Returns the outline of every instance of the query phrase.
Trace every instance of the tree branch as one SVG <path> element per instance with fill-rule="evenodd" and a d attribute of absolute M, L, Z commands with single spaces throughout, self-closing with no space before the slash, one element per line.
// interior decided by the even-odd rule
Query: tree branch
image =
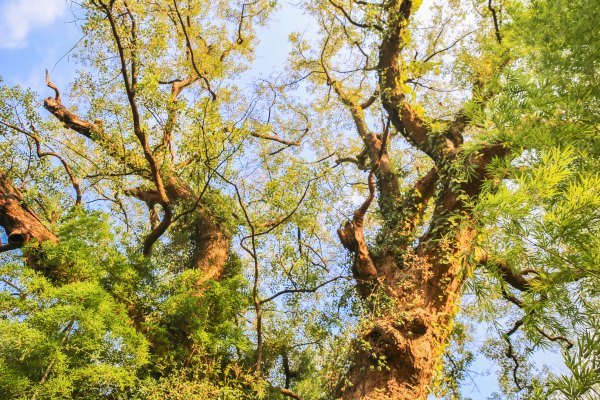
<path fill-rule="evenodd" d="M 185 24 L 183 20 L 177 4 L 177 0 L 173 0 L 173 4 L 179 20 L 180 21 L 180 25 L 183 31 L 186 42 L 187 47 L 190 55 L 192 66 L 198 77 L 202 79 L 205 84 L 208 91 L 212 97 L 213 101 L 217 98 L 216 94 L 211 88 L 209 80 L 202 74 L 197 65 L 195 60 L 194 51 L 191 44 Z"/>
<path fill-rule="evenodd" d="M 301 293 L 313 293 L 330 283 L 334 282 L 341 279 L 349 279 L 345 276 L 339 276 L 334 278 L 333 278 L 322 283 L 312 288 L 290 289 L 286 289 L 276 293 L 269 297 L 260 301 L 261 305 L 262 304 L 269 302 L 281 296 L 286 294 Z"/>
<path fill-rule="evenodd" d="M 500 32 L 498 19 L 496 10 L 492 5 L 492 0 L 488 0 L 488 8 L 489 10 L 492 14 L 494 26 L 496 41 L 500 44 L 502 41 L 501 33 Z"/>
<path fill-rule="evenodd" d="M 28 131 L 17 126 L 7 123 L 3 121 L 0 121 L 0 124 L 24 134 L 34 140 L 36 147 L 36 152 L 39 158 L 50 156 L 57 158 L 62 165 L 69 178 L 74 189 L 76 194 L 76 206 L 81 205 L 82 195 L 79 183 L 73 172 L 68 164 L 64 158 L 57 153 L 52 151 L 43 152 L 41 148 L 41 141 L 40 137 L 36 134 Z"/>

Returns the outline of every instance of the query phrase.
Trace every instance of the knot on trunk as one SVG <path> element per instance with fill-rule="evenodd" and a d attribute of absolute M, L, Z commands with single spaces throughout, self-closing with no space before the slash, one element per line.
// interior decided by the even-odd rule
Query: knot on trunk
<path fill-rule="evenodd" d="M 347 221 L 344 226 L 339 228 L 337 232 L 341 243 L 347 249 L 356 255 L 354 266 L 355 272 L 359 277 L 372 277 L 377 276 L 377 270 L 371 256 L 367 245 L 364 238 L 362 223 L 357 222 Z"/>
<path fill-rule="evenodd" d="M 417 315 L 406 320 L 401 322 L 395 323 L 393 327 L 404 334 L 408 338 L 414 339 L 418 338 L 422 336 L 427 332 L 428 328 L 427 324 L 422 317 Z"/>
<path fill-rule="evenodd" d="M 13 245 L 23 246 L 26 243 L 31 239 L 31 235 L 19 229 L 11 232 L 8 235 L 8 244 Z"/>
<path fill-rule="evenodd" d="M 410 364 L 411 353 L 408 346 L 406 338 L 391 324 L 387 322 L 380 321 L 371 329 L 365 334 L 364 339 L 370 346 L 372 351 L 367 353 L 371 358 L 373 352 L 379 357 L 384 356 L 386 364 L 390 367 L 400 367 L 407 368 Z"/>

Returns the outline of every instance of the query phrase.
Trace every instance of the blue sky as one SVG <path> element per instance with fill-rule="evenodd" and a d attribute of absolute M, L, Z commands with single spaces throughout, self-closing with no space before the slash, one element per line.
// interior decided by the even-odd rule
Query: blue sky
<path fill-rule="evenodd" d="M 43 93 L 45 85 L 45 68 L 52 70 L 56 65 L 54 78 L 58 84 L 65 84 L 74 74 L 74 65 L 69 62 L 69 56 L 62 58 L 78 40 L 80 36 L 69 4 L 66 0 L 0 0 L 0 72 L 5 84 L 12 85 L 18 84 L 32 88 Z"/>

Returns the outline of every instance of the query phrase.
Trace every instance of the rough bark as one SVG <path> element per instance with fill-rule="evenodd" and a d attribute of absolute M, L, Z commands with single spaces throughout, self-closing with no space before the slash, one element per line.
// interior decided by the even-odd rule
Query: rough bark
<path fill-rule="evenodd" d="M 58 237 L 45 227 L 37 215 L 24 203 L 23 198 L 18 189 L 14 187 L 4 172 L 0 170 L 0 225 L 5 229 L 8 239 L 8 245 L 18 248 L 33 240 L 39 243 L 49 241 L 54 243 L 58 241 Z"/>
<path fill-rule="evenodd" d="M 465 276 L 460 257 L 454 257 L 448 262 L 446 258 L 448 249 L 441 250 L 435 246 L 420 248 L 416 253 L 409 249 L 385 256 L 375 260 L 378 275 L 377 280 L 358 280 L 359 292 L 371 302 L 385 298 L 393 304 L 392 309 L 373 319 L 369 328 L 363 332 L 360 339 L 355 345 L 355 352 L 352 359 L 353 363 L 347 377 L 354 385 L 341 390 L 341 398 L 346 399 L 425 399 L 437 364 L 441 356 L 449 334 L 451 322 L 457 307 L 461 288 Z M 467 230 L 460 233 L 449 246 L 454 246 L 453 252 L 469 251 L 473 233 Z"/>
<path fill-rule="evenodd" d="M 4 229 L 8 238 L 8 243 L 4 244 L 0 243 L 0 252 L 21 248 L 25 245 L 31 242 L 38 244 L 45 242 L 58 243 L 58 237 L 47 228 L 36 214 L 25 203 L 21 194 L 18 189 L 13 186 L 10 180 L 4 172 L 0 169 L 0 224 Z M 40 270 L 44 270 L 44 264 L 38 262 L 40 254 L 34 247 L 26 255 L 26 259 L 29 265 L 34 268 Z M 57 272 L 55 271 L 44 271 L 51 277 Z"/>
<path fill-rule="evenodd" d="M 341 389 L 340 394 L 343 399 L 426 399 L 436 366 L 442 354 L 451 330 L 452 320 L 458 308 L 463 283 L 471 267 L 464 261 L 471 251 L 477 233 L 469 216 L 468 202 L 462 200 L 458 193 L 467 194 L 470 201 L 479 195 L 485 174 L 485 167 L 494 156 L 504 156 L 507 152 L 505 148 L 490 146 L 496 150 L 469 159 L 479 173 L 454 193 L 448 188 L 439 194 L 430 230 L 421 238 L 419 244 L 415 247 L 408 243 L 402 245 L 395 241 L 383 241 L 377 256 L 372 257 L 375 272 L 367 274 L 355 273 L 358 291 L 375 312 L 370 328 L 363 332 L 356 344 L 352 367 L 346 378 L 354 384 Z M 380 236 L 397 235 L 409 237 L 415 224 L 396 220 L 399 226 L 389 224 L 381 231 Z M 448 224 L 448 215 L 461 213 L 465 221 L 459 230 Z M 431 172 L 417 182 L 415 187 L 420 187 L 431 180 L 436 173 Z M 417 209 L 410 214 L 412 218 L 419 218 L 422 205 L 412 206 Z M 382 313 L 375 304 L 381 303 L 393 304 Z M 358 246 L 349 248 L 356 254 L 356 264 L 361 263 Z M 425 199 L 429 199 L 428 191 L 424 189 Z"/>
<path fill-rule="evenodd" d="M 336 394 L 343 399 L 373 400 L 378 399 L 419 400 L 427 398 L 434 373 L 443 353 L 461 297 L 463 283 L 474 266 L 466 262 L 467 256 L 473 252 L 473 244 L 477 234 L 475 221 L 471 219 L 471 206 L 477 199 L 487 178 L 487 168 L 495 157 L 505 157 L 510 151 L 504 143 L 482 144 L 481 149 L 468 155 L 464 154 L 463 132 L 470 122 L 462 111 L 444 132 L 434 132 L 423 115 L 409 103 L 404 92 L 405 63 L 402 52 L 408 37 L 408 24 L 415 7 L 412 0 L 390 0 L 385 3 L 387 22 L 379 50 L 379 81 L 381 102 L 394 128 L 416 149 L 428 155 L 435 167 L 416 181 L 411 190 L 401 194 L 385 145 L 368 128 L 360 109 L 344 92 L 342 87 L 334 84 L 334 89 L 353 117 L 360 137 L 364 140 L 368 155 L 377 181 L 379 208 L 383 223 L 377 242 L 377 251 L 372 251 L 364 240 L 363 227 L 365 210 L 357 210 L 355 218 L 338 231 L 341 243 L 355 255 L 354 272 L 358 292 L 372 311 L 368 327 L 358 334 L 351 357 L 352 365 Z M 454 176 L 455 171 L 470 170 L 467 183 Z M 432 205 L 432 214 L 429 221 L 421 221 L 428 205 Z M 429 227 L 415 244 L 418 228 Z M 461 217 L 461 224 L 455 224 L 454 217 Z M 363 268 L 368 258 L 368 268 Z"/>
<path fill-rule="evenodd" d="M 231 240 L 230 236 L 206 213 L 199 212 L 194 224 L 194 229 L 193 238 L 195 243 L 193 257 L 193 267 L 204 272 L 203 276 L 199 284 L 211 279 L 220 280 L 224 272 L 224 267 L 228 259 Z"/>

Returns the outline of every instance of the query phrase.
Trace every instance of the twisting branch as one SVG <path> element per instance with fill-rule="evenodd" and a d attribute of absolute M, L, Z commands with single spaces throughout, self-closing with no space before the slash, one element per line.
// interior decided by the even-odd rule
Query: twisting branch
<path fill-rule="evenodd" d="M 52 88 L 55 92 L 55 100 L 60 103 L 61 101 L 60 93 L 58 87 L 50 81 L 50 77 L 48 69 L 46 69 L 46 71 L 45 80 L 48 87 Z"/>
<path fill-rule="evenodd" d="M 85 121 L 62 105 L 60 93 L 56 85 L 50 81 L 48 70 L 46 70 L 46 85 L 55 91 L 55 98 L 50 97 L 44 100 L 44 107 L 61 122 L 68 128 L 77 132 L 88 138 L 91 138 L 92 132 L 98 130 L 94 125 L 86 121 Z"/>
<path fill-rule="evenodd" d="M 518 375 L 518 370 L 520 366 L 517 356 L 514 351 L 510 337 L 512 335 L 523 325 L 525 319 L 521 318 L 515 323 L 512 328 L 505 332 L 503 336 L 508 345 L 508 349 L 505 355 L 512 360 L 514 364 L 513 370 L 512 372 L 515 385 L 519 391 L 524 389 L 519 382 Z"/>
<path fill-rule="evenodd" d="M 408 21 L 413 10 L 413 2 L 409 0 L 392 0 L 389 7 L 393 10 L 387 24 L 386 31 L 379 48 L 379 84 L 381 88 L 381 98 L 382 104 L 397 131 L 413 146 L 426 154 L 438 165 L 445 164 L 444 159 L 448 150 L 446 143 L 442 136 L 432 132 L 430 126 L 416 108 L 407 101 L 402 81 L 398 77 L 405 73 L 405 66 L 401 55 L 407 43 Z"/>
<path fill-rule="evenodd" d="M 502 41 L 501 33 L 500 32 L 498 19 L 496 10 L 492 5 L 492 0 L 488 0 L 488 8 L 489 10 L 492 14 L 493 20 L 496 39 L 496 41 L 500 44 Z"/>
<path fill-rule="evenodd" d="M 34 140 L 36 147 L 37 156 L 40 158 L 50 156 L 57 158 L 63 166 L 68 176 L 75 191 L 76 195 L 76 200 L 75 204 L 78 206 L 81 205 L 82 199 L 82 195 L 78 179 L 75 176 L 73 172 L 68 164 L 64 158 L 57 153 L 52 151 L 48 151 L 44 152 L 41 147 L 41 141 L 40 137 L 36 134 L 28 131 L 12 124 L 10 124 L 0 120 L 0 124 L 24 134 L 28 137 Z M 58 94 L 58 89 L 55 89 L 57 92 Z"/>
<path fill-rule="evenodd" d="M 382 32 L 383 28 L 380 26 L 376 24 L 367 24 L 363 23 L 353 20 L 350 14 L 340 5 L 336 3 L 332 0 L 329 0 L 329 3 L 334 7 L 340 11 L 341 11 L 345 18 L 353 25 L 362 28 L 372 28 L 378 31 Z"/>
<path fill-rule="evenodd" d="M 279 136 L 275 135 L 269 135 L 256 132 L 251 132 L 250 135 L 254 137 L 272 141 L 280 143 L 289 146 L 297 146 L 301 145 L 301 140 L 292 141 L 280 138 Z M 307 132 L 308 130 L 304 131 Z"/>
<path fill-rule="evenodd" d="M 360 108 L 364 110 L 368 108 L 378 99 L 380 94 L 379 91 L 379 87 L 376 88 L 376 89 L 369 99 L 368 99 L 363 103 L 360 106 Z"/>
<path fill-rule="evenodd" d="M 509 291 L 506 289 L 505 285 L 501 285 L 501 292 L 503 297 L 507 300 L 515 305 L 520 308 L 523 308 L 523 304 L 521 300 L 514 295 Z"/>
<path fill-rule="evenodd" d="M 489 269 L 496 270 L 503 281 L 519 291 L 526 291 L 531 289 L 531 281 L 525 278 L 522 272 L 515 271 L 505 262 L 501 260 L 491 260 L 488 252 L 482 249 L 478 249 L 476 252 L 476 262 L 480 265 Z"/>
<path fill-rule="evenodd" d="M 343 279 L 350 279 L 346 276 L 337 276 L 311 288 L 291 289 L 286 289 L 276 293 L 269 297 L 260 301 L 261 305 L 262 304 L 269 302 L 281 296 L 286 294 L 301 293 L 314 293 L 318 290 L 327 285 L 338 280 Z"/>
<path fill-rule="evenodd" d="M 198 67 L 196 63 L 194 52 L 186 27 L 179 9 L 177 4 L 177 0 L 173 0 L 173 4 L 176 12 L 186 41 L 186 45 L 188 49 L 190 55 L 190 59 L 192 66 L 198 77 L 200 77 L 205 84 L 208 91 L 212 97 L 213 101 L 217 99 L 216 93 L 212 89 L 209 80 L 201 72 Z"/>
<path fill-rule="evenodd" d="M 373 261 L 368 247 L 364 237 L 364 217 L 375 196 L 375 174 L 380 165 L 383 156 L 386 150 L 389 130 L 385 130 L 381 141 L 378 158 L 373 165 L 370 171 L 368 179 L 369 194 L 367 198 L 359 208 L 354 213 L 352 221 L 347 221 L 344 226 L 339 228 L 337 231 L 340 241 L 344 247 L 354 253 L 356 257 L 354 266 L 356 275 L 361 279 L 377 276 L 377 270 Z"/>
<path fill-rule="evenodd" d="M 566 349 L 570 349 L 575 345 L 569 339 L 563 336 L 559 336 L 559 335 L 555 336 L 548 334 L 540 328 L 536 326 L 536 331 L 546 338 L 547 339 L 554 342 L 560 341 L 566 343 Z"/>

